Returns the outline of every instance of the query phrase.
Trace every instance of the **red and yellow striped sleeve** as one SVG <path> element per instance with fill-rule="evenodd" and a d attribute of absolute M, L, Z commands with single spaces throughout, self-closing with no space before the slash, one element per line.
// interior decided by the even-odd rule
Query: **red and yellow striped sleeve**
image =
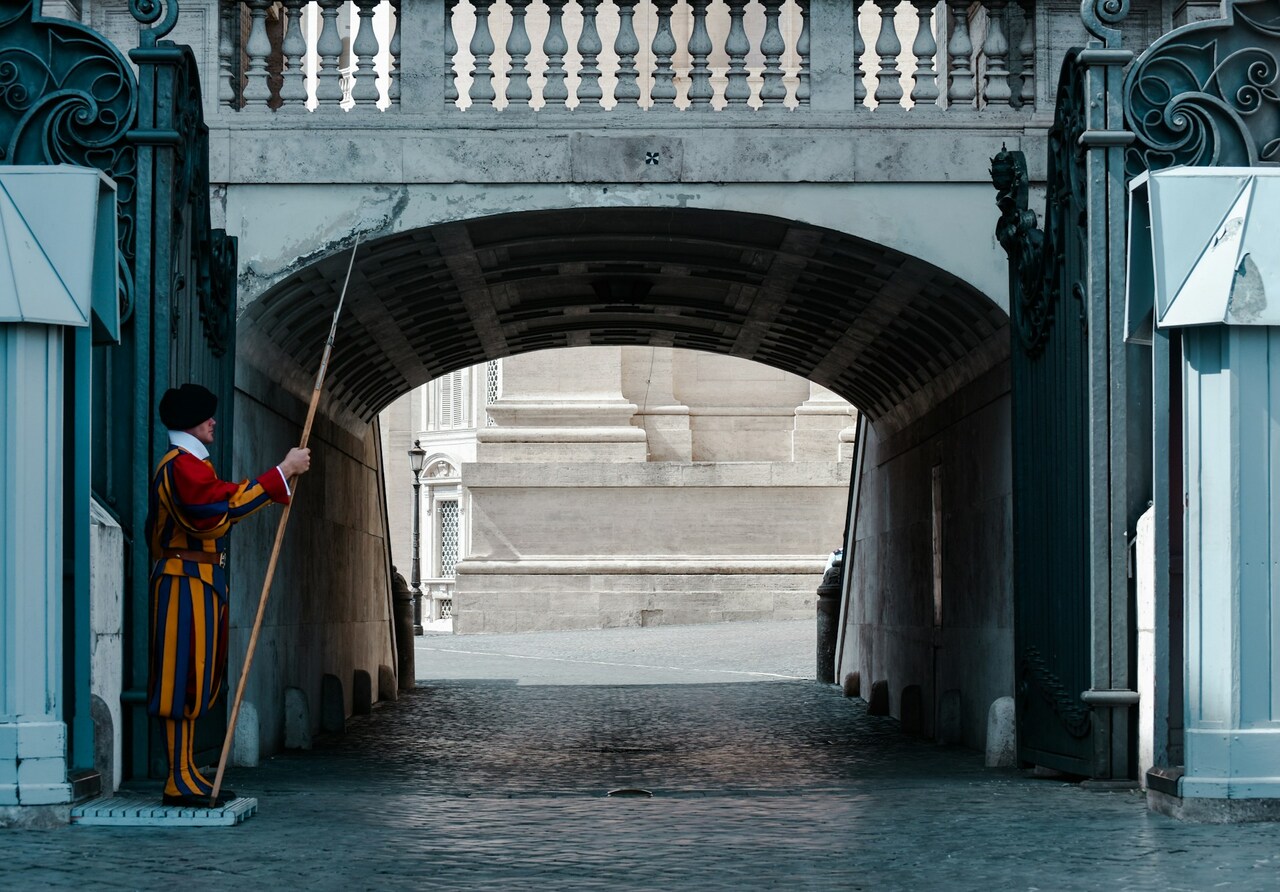
<path fill-rule="evenodd" d="M 273 468 L 255 479 L 235 483 L 219 479 L 210 463 L 187 453 L 182 453 L 165 466 L 166 485 L 161 490 L 167 491 L 169 506 L 174 520 L 190 534 L 201 539 L 218 538 L 226 534 L 230 526 L 272 503 L 288 503 L 289 495 L 283 476 L 278 468 Z"/>

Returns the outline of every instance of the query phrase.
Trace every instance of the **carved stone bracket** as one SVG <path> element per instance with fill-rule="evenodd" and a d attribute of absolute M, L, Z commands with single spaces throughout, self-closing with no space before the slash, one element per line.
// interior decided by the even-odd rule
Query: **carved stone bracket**
<path fill-rule="evenodd" d="M 996 238 L 1008 255 L 1011 269 L 1011 312 L 1024 348 L 1034 355 L 1041 350 L 1052 323 L 1053 309 L 1050 290 L 1044 286 L 1044 234 L 1037 226 L 1035 211 L 1029 210 L 1027 165 L 1023 152 L 1003 150 L 991 160 L 991 178 L 997 192 L 997 204 L 1001 212 L 996 228 Z"/>
<path fill-rule="evenodd" d="M 1196 23 L 1172 31 L 1155 42 L 1130 69 L 1124 85 L 1125 110 L 1129 128 L 1137 135 L 1137 141 L 1126 153 L 1126 173 L 1131 176 L 1145 170 L 1180 165 L 1209 166 L 1245 166 L 1280 163 L 1280 3 L 1275 0 L 1232 4 L 1226 19 Z"/>

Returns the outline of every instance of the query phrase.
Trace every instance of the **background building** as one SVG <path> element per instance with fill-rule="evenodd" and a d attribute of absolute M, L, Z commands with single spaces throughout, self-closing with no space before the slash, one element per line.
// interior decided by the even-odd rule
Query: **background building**
<path fill-rule="evenodd" d="M 418 439 L 426 453 L 420 481 L 423 617 L 453 614 L 459 632 L 498 631 L 809 617 L 826 555 L 841 542 L 854 414 L 849 404 L 817 384 L 746 360 L 698 352 L 648 347 L 591 347 L 533 353 L 478 365 L 439 378 L 394 402 L 381 415 L 394 563 L 409 577 L 413 494 L 407 450 Z"/>

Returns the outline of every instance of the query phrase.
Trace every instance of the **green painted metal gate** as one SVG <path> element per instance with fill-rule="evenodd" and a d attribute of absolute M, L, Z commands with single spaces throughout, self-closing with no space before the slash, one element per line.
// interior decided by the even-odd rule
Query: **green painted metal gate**
<path fill-rule="evenodd" d="M 993 175 L 1006 216 L 998 235 L 1011 256 L 1010 302 L 1012 339 L 1011 361 L 1016 680 L 1020 760 L 1079 774 L 1090 774 L 1092 754 L 1090 709 L 1079 700 L 1079 692 L 1090 688 L 1089 639 L 1088 336 L 1083 301 L 1087 254 L 1082 218 L 1084 198 L 1080 74 L 1072 53 L 1064 65 L 1057 101 L 1057 118 L 1049 136 L 1048 198 L 1044 232 L 1035 229 L 1035 215 L 1027 207 L 1027 171 L 1022 153 L 1003 152 L 993 160 Z"/>
<path fill-rule="evenodd" d="M 1143 463 L 1133 456 L 1143 437 L 1128 413 L 1140 412 L 1144 396 L 1131 390 L 1130 357 L 1123 342 L 1123 264 L 1107 248 L 1107 233 L 1123 210 L 1119 156 L 1131 135 L 1123 131 L 1114 99 L 1121 65 L 1131 56 L 1106 42 L 1066 54 L 1058 87 L 1054 125 L 1050 131 L 1043 232 L 1029 207 L 1027 167 L 1021 152 L 1002 151 L 993 161 L 992 173 L 1002 214 L 996 234 L 1010 256 L 1011 368 L 1015 644 L 1018 760 L 1094 778 L 1126 778 L 1132 772 L 1133 636 L 1130 618 L 1132 591 L 1126 565 L 1127 537 L 1141 495 Z M 1118 39 L 1118 33 L 1096 23 L 1095 33 Z"/>
<path fill-rule="evenodd" d="M 35 0 L 16 0 L 0 13 L 0 124 L 12 124 L 0 149 L 0 164 L 73 164 L 101 169 L 117 184 L 119 249 L 118 256 L 122 326 L 120 346 L 94 346 L 92 362 L 92 490 L 95 498 L 117 518 L 125 534 L 125 770 L 136 777 L 163 765 L 163 754 L 145 711 L 149 611 L 147 585 L 150 566 L 143 534 L 150 473 L 169 444 L 155 411 L 160 393 L 177 382 L 196 381 L 219 394 L 219 440 L 211 451 L 218 467 L 230 467 L 232 437 L 235 241 L 210 225 L 208 150 L 196 61 L 190 49 L 162 39 L 178 21 L 178 2 L 129 4 L 140 25 L 140 46 L 129 53 L 137 73 L 114 45 L 87 27 L 61 19 L 42 18 Z M 80 631 L 65 642 L 77 675 L 72 685 L 88 695 L 88 618 L 76 616 L 67 625 Z M 222 729 L 205 720 L 201 743 L 213 748 L 221 742 Z M 89 604 L 67 600 L 79 613 Z"/>

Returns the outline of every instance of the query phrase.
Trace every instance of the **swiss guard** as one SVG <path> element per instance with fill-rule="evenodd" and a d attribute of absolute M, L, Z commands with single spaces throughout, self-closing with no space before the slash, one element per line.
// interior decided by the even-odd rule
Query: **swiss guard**
<path fill-rule="evenodd" d="M 212 709 L 222 691 L 228 652 L 228 585 L 226 571 L 227 538 L 232 525 L 274 502 L 286 504 L 291 494 L 289 479 L 310 470 L 310 450 L 293 447 L 281 463 L 255 479 L 233 483 L 219 479 L 209 459 L 208 446 L 214 442 L 216 394 L 194 383 L 166 391 L 159 402 L 159 416 L 167 429 L 171 447 L 157 466 L 151 485 L 146 533 L 154 566 L 151 575 L 151 635 L 148 712 L 162 720 L 169 762 L 163 804 L 208 808 L 213 785 L 194 764 L 193 735 L 195 721 Z M 237 796 L 233 791 L 222 789 L 215 805 L 220 806 Z"/>

